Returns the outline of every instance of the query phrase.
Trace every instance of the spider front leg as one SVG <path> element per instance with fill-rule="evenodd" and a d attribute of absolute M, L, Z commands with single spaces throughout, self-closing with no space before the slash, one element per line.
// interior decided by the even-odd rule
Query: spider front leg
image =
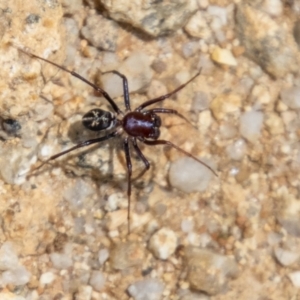
<path fill-rule="evenodd" d="M 48 63 L 70 74 L 75 77 L 84 82 L 93 88 L 98 92 L 103 95 L 103 96 L 110 104 L 114 110 L 117 114 L 121 114 L 122 112 L 114 101 L 109 95 L 108 93 L 101 88 L 97 86 L 77 73 L 68 69 L 63 66 L 59 65 L 56 63 L 42 57 L 36 55 L 32 53 L 26 51 L 20 48 L 17 49 L 22 52 L 31 57 L 36 58 L 43 61 Z"/>
<path fill-rule="evenodd" d="M 103 72 L 102 74 L 112 73 L 117 75 L 122 78 L 123 82 L 123 93 L 125 106 L 127 111 L 131 111 L 130 104 L 130 99 L 128 85 L 128 81 L 126 77 L 126 76 L 115 70 L 110 70 L 112 71 Z"/>
<path fill-rule="evenodd" d="M 176 110 L 172 109 L 164 108 L 155 108 L 153 109 L 147 110 L 147 112 L 160 113 L 172 114 L 176 115 L 184 120 L 196 129 L 198 128 L 196 127 L 186 118 Z"/>
<path fill-rule="evenodd" d="M 185 83 L 181 85 L 174 90 L 169 93 L 158 97 L 147 101 L 142 104 L 137 108 L 136 107 L 135 111 L 140 111 L 144 108 L 155 103 L 162 101 L 170 97 L 175 94 L 182 89 L 197 77 L 201 74 L 201 68 L 196 75 L 195 75 L 189 80 Z"/>

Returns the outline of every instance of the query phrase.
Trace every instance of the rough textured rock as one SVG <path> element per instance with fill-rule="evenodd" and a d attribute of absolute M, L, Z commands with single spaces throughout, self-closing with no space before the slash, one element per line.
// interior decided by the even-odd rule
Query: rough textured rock
<path fill-rule="evenodd" d="M 86 21 L 86 25 L 82 28 L 81 33 L 93 46 L 103 50 L 112 51 L 116 51 L 117 35 L 118 31 L 117 28 L 117 24 L 113 21 L 107 19 L 99 15 L 92 15 L 87 17 Z M 98 29 L 101 28 L 101 30 Z"/>
<path fill-rule="evenodd" d="M 99 0 L 108 12 L 109 16 L 113 19 L 119 22 L 125 22 L 153 36 L 156 36 L 168 34 L 184 26 L 188 19 L 197 9 L 196 2 L 192 0 L 186 1 L 187 0 L 174 1 L 174 0 L 166 2 L 161 1 L 152 3 L 147 1 L 136 2 L 134 1 L 125 1 L 119 0 L 115 1 Z"/>
<path fill-rule="evenodd" d="M 246 54 L 256 62 L 267 72 L 276 78 L 281 78 L 290 72 L 298 72 L 298 47 L 293 38 L 292 33 L 287 31 L 284 27 L 274 21 L 270 16 L 249 4 L 242 3 L 238 5 L 236 18 L 238 27 L 237 30 L 241 42 L 246 50 Z"/>
<path fill-rule="evenodd" d="M 185 258 L 187 265 L 187 280 L 192 288 L 199 291 L 203 291 L 210 295 L 216 294 L 220 292 L 224 289 L 226 284 L 230 277 L 235 277 L 238 273 L 238 267 L 235 261 L 231 258 L 213 253 L 211 251 L 202 249 L 189 247 L 185 251 Z"/>
<path fill-rule="evenodd" d="M 120 243 L 114 247 L 110 257 L 110 261 L 113 268 L 117 270 L 123 270 L 130 267 L 140 265 L 142 262 L 145 256 L 145 251 L 141 244 L 134 242 L 127 242 L 125 243 Z"/>

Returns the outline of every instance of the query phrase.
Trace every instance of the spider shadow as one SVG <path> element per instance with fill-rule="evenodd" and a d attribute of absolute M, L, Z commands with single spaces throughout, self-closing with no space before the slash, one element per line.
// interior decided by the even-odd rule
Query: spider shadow
<path fill-rule="evenodd" d="M 85 147 L 61 157 L 59 160 L 54 160 L 49 162 L 40 169 L 37 170 L 30 173 L 29 176 L 37 176 L 54 168 L 61 168 L 66 175 L 67 176 L 72 178 L 81 177 L 90 177 L 96 184 L 99 187 L 104 184 L 109 184 L 114 190 L 122 192 L 126 196 L 127 184 L 127 169 L 123 145 L 121 136 L 116 138 L 104 141 L 94 145 Z M 110 132 L 110 131 L 99 133 L 88 130 L 83 126 L 81 121 L 76 121 L 70 125 L 67 135 L 69 139 L 74 145 L 87 140 L 104 136 Z M 143 190 L 147 184 L 152 181 L 153 177 L 153 167 L 149 169 L 152 170 L 148 172 L 150 179 L 144 179 L 143 176 L 147 170 L 142 167 L 137 168 L 137 164 L 143 166 L 141 161 L 133 151 L 131 151 L 132 155 L 133 171 L 132 184 L 137 191 Z M 92 164 L 88 159 L 100 148 L 106 149 L 108 155 L 103 159 L 100 157 L 96 159 L 96 165 Z M 117 158 L 122 167 L 122 172 L 115 174 L 116 165 L 115 161 Z M 105 172 L 103 172 L 103 168 L 106 163 Z M 100 153 L 95 156 L 101 155 Z"/>

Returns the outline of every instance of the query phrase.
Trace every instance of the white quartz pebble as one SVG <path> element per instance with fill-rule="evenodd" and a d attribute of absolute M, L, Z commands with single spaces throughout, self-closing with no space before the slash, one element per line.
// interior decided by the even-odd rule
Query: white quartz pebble
<path fill-rule="evenodd" d="M 189 157 L 184 157 L 179 159 L 172 163 L 170 168 L 169 175 L 170 184 L 174 187 L 179 189 L 187 193 L 198 191 L 205 191 L 208 186 L 210 179 L 214 176 L 210 169 L 203 165 L 197 162 L 193 159 Z"/>
<path fill-rule="evenodd" d="M 153 235 L 150 239 L 149 244 L 149 248 L 158 259 L 160 259 L 164 260 L 169 258 L 174 252 L 177 246 L 177 237 L 175 233 L 171 230 L 167 228 L 163 228 L 161 229 L 155 233 Z"/>
<path fill-rule="evenodd" d="M 101 291 L 103 288 L 105 284 L 105 278 L 102 272 L 98 271 L 92 271 L 92 273 L 89 282 L 93 289 L 97 291 Z"/>
<path fill-rule="evenodd" d="M 257 142 L 258 138 L 260 137 L 263 120 L 264 116 L 262 112 L 258 111 L 248 111 L 243 114 L 240 119 L 240 134 L 249 141 L 253 143 Z"/>
<path fill-rule="evenodd" d="M 130 295 L 135 299 L 133 300 L 146 300 L 144 299 L 151 300 L 157 300 L 161 299 L 161 296 L 164 289 L 164 285 L 159 280 L 149 278 L 151 279 L 146 279 L 136 282 L 133 284 L 129 286 L 128 291 Z"/>

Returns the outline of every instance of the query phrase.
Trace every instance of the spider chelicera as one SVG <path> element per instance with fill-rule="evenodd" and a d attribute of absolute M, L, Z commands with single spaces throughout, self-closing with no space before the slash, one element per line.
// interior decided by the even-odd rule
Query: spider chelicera
<path fill-rule="evenodd" d="M 166 108 L 157 108 L 145 109 L 149 106 L 162 101 L 170 97 L 182 89 L 201 74 L 201 70 L 188 81 L 169 93 L 147 101 L 143 103 L 134 110 L 131 110 L 127 77 L 115 70 L 109 71 L 121 77 L 123 82 L 123 88 L 124 100 L 126 111 L 124 113 L 106 91 L 84 78 L 77 73 L 69 70 L 49 60 L 20 49 L 23 53 L 51 64 L 88 84 L 103 96 L 110 104 L 114 112 L 111 112 L 96 108 L 91 110 L 84 115 L 82 119 L 83 125 L 88 129 L 94 131 L 109 131 L 106 135 L 96 138 L 87 140 L 79 143 L 71 148 L 56 154 L 52 156 L 41 164 L 35 170 L 41 167 L 45 164 L 76 149 L 84 147 L 120 136 L 123 140 L 123 145 L 125 154 L 127 169 L 127 175 L 128 217 L 128 232 L 130 232 L 130 206 L 132 166 L 129 144 L 131 143 L 136 154 L 144 163 L 146 172 L 150 168 L 150 164 L 138 146 L 138 141 L 150 146 L 161 145 L 166 145 L 174 148 L 208 168 L 213 173 L 217 176 L 216 172 L 208 165 L 191 154 L 169 141 L 161 139 L 159 139 L 160 133 L 161 119 L 157 114 L 174 114 L 188 121 L 185 117 L 175 110 Z"/>

